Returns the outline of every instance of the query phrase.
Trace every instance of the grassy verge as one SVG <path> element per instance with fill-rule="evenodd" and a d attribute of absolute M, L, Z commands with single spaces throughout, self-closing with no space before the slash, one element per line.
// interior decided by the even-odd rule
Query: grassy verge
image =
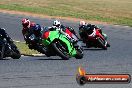
<path fill-rule="evenodd" d="M 95 0 L 38 0 L 36 1 L 32 0 L 28 0 L 28 2 L 25 0 L 1 0 L 0 3 L 0 8 L 3 9 L 13 10 L 20 11 L 35 13 L 47 15 L 54 16 L 70 17 L 79 18 L 87 20 L 92 20 L 96 21 L 109 22 L 115 24 L 120 24 L 125 25 L 132 26 L 132 7 L 131 3 L 132 4 L 131 0 Z"/>
<path fill-rule="evenodd" d="M 21 54 L 28 55 L 37 54 L 41 54 L 35 50 L 33 50 L 29 49 L 27 45 L 24 43 L 18 42 L 20 43 L 16 42 L 15 41 L 16 46 L 17 46 L 21 53 Z"/>

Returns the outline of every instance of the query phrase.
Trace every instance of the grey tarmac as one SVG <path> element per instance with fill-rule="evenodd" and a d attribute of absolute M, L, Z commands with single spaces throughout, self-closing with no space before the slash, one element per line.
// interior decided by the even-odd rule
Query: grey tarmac
<path fill-rule="evenodd" d="M 132 88 L 132 83 L 126 84 L 87 84 L 83 86 L 79 86 L 76 82 L 76 75 L 78 67 L 81 66 L 86 69 L 87 73 L 112 73 L 116 74 L 121 73 L 125 74 L 126 73 L 132 75 L 132 27 L 123 26 L 117 25 L 105 25 L 101 24 L 98 26 L 102 27 L 102 30 L 108 35 L 108 39 L 111 45 L 111 47 L 107 50 L 103 50 L 92 48 L 93 49 L 88 49 L 84 47 L 84 58 L 80 60 L 78 60 L 74 58 L 70 58 L 70 60 L 61 60 L 61 58 L 56 56 L 52 57 L 48 57 L 42 56 L 44 57 L 37 57 L 23 56 L 18 60 L 14 60 L 9 58 L 3 59 L 5 60 L 0 60 L 0 88 L 81 88 L 79 87 L 88 88 Z M 4 27 L 11 37 L 15 40 L 24 42 L 23 37 L 21 33 L 22 26 L 21 25 L 21 19 L 25 17 L 30 18 L 31 20 L 36 22 L 44 26 L 51 26 L 54 19 L 39 18 L 29 17 L 22 15 L 13 15 L 2 13 L 0 13 L 0 27 Z M 71 21 L 65 20 L 61 20 L 63 24 L 72 26 L 76 31 L 78 31 L 77 26 L 78 28 L 78 22 Z"/>

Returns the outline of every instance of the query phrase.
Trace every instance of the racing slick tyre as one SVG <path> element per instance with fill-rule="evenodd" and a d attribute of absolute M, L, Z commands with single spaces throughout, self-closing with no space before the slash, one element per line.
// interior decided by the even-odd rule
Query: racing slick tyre
<path fill-rule="evenodd" d="M 47 54 L 46 53 L 47 50 L 45 46 L 38 46 L 37 49 L 37 51 L 43 54 Z"/>
<path fill-rule="evenodd" d="M 57 41 L 53 43 L 52 42 L 52 46 L 54 50 L 57 54 L 58 55 L 63 59 L 65 60 L 69 60 L 70 57 L 65 46 L 66 45 L 61 43 L 63 42 Z"/>
<path fill-rule="evenodd" d="M 19 59 L 21 56 L 21 55 L 20 51 L 19 51 L 14 43 L 13 44 L 12 42 L 11 47 L 13 51 L 12 56 L 11 54 L 11 58 L 15 59 Z"/>
<path fill-rule="evenodd" d="M 107 47 L 110 47 L 110 45 L 107 41 Z"/>
<path fill-rule="evenodd" d="M 75 57 L 77 59 L 82 59 L 83 57 L 83 49 L 79 48 L 81 49 L 76 50 L 77 54 Z"/>
<path fill-rule="evenodd" d="M 12 56 L 10 57 L 14 59 L 18 59 L 22 56 L 21 55 L 19 50 L 15 50 Z"/>
<path fill-rule="evenodd" d="M 97 39 L 101 48 L 105 50 L 107 50 L 107 46 L 105 46 L 105 42 L 106 43 L 104 40 L 99 37 L 97 37 Z"/>
<path fill-rule="evenodd" d="M 0 47 L 0 59 L 1 61 L 4 57 L 5 46 L 3 45 L 1 46 Z"/>

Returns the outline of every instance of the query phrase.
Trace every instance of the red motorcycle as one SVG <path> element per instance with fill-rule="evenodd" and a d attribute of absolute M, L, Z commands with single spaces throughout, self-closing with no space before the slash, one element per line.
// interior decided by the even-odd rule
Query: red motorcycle
<path fill-rule="evenodd" d="M 97 48 L 101 48 L 105 50 L 107 50 L 107 47 L 110 47 L 110 45 L 106 40 L 103 35 L 102 35 L 98 29 L 94 29 L 92 34 L 88 35 L 88 33 L 85 33 L 86 38 L 87 37 L 85 41 L 82 42 L 86 43 L 86 47 L 88 48 L 93 47 Z"/>
<path fill-rule="evenodd" d="M 66 28 L 65 33 L 66 33 L 76 41 L 80 40 L 79 39 L 77 35 L 71 32 L 69 28 Z"/>

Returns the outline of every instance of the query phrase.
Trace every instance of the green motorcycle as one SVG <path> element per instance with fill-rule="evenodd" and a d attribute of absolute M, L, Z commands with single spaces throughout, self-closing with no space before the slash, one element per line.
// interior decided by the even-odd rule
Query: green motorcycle
<path fill-rule="evenodd" d="M 47 49 L 46 56 L 56 56 L 56 55 L 61 57 L 63 59 L 67 60 L 71 57 L 75 57 L 77 59 L 82 59 L 83 57 L 83 51 L 80 45 L 78 44 L 77 43 L 75 47 L 73 44 L 67 36 L 63 34 L 59 31 L 55 30 L 56 31 L 47 31 L 43 33 L 42 38 L 42 42 L 46 47 Z"/>

